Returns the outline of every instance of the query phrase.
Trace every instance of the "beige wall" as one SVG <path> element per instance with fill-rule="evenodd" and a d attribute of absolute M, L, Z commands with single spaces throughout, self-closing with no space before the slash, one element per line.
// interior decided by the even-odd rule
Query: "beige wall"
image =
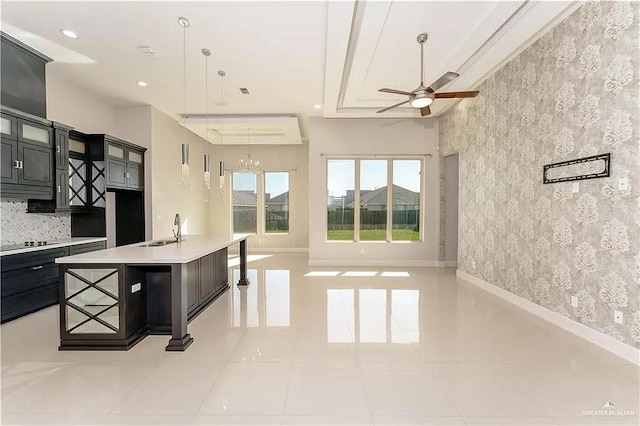
<path fill-rule="evenodd" d="M 152 107 L 147 105 L 142 106 L 122 107 L 117 108 L 116 112 L 117 130 L 117 136 L 134 144 L 147 148 L 145 155 L 145 229 L 145 233 L 146 239 L 152 239 L 152 192 L 153 188 L 152 173 L 152 152 L 151 148 L 152 138 L 152 123 L 151 119 L 152 111 Z M 111 219 L 107 210 L 107 220 Z"/>
<path fill-rule="evenodd" d="M 460 152 L 459 269 L 469 274 L 635 347 L 640 347 L 640 191 L 639 98 L 637 71 L 639 66 L 637 25 L 640 9 L 639 3 L 607 2 L 588 2 L 482 84 L 477 98 L 460 102 L 440 118 L 442 153 Z M 574 192 L 572 182 L 542 184 L 543 165 L 611 152 L 611 177 L 578 181 L 578 192 Z M 624 324 L 614 322 L 615 310 L 624 312 Z M 620 180 L 626 178 L 629 185 L 621 187 Z"/>
<path fill-rule="evenodd" d="M 290 229 L 288 234 L 280 235 L 272 235 L 260 233 L 249 240 L 249 248 L 305 250 L 308 248 L 308 170 L 308 145 L 305 141 L 302 145 L 271 145 L 251 146 L 254 159 L 259 160 L 261 172 L 268 171 L 288 171 L 290 175 Z M 240 160 L 246 157 L 249 145 L 234 145 L 224 146 L 216 145 L 212 151 L 212 183 L 210 207 L 211 215 L 211 231 L 216 233 L 227 234 L 231 233 L 231 176 L 233 171 L 238 169 Z M 224 199 L 218 188 L 218 167 L 221 157 L 225 161 L 227 170 L 225 194 Z"/>
<path fill-rule="evenodd" d="M 117 107 L 82 89 L 67 80 L 52 68 L 56 65 L 52 63 L 47 66 L 46 84 L 47 98 L 47 118 L 73 127 L 77 130 L 86 133 L 106 133 L 115 136 L 119 136 L 118 131 Z"/>
<path fill-rule="evenodd" d="M 439 233 L 439 162 L 437 157 L 438 135 L 438 121 L 433 119 L 333 119 L 311 118 L 310 122 L 309 167 L 309 264 L 395 265 L 410 266 L 436 265 L 438 261 Z M 421 207 L 421 228 L 423 232 L 423 241 L 410 243 L 406 242 L 383 243 L 379 242 L 342 242 L 326 240 L 327 224 L 327 157 L 321 154 L 346 156 L 379 155 L 410 155 L 423 156 L 430 153 L 434 157 L 424 157 L 423 174 L 423 203 Z"/>
<path fill-rule="evenodd" d="M 159 110 L 152 108 L 151 113 L 152 130 L 151 135 L 151 167 L 152 179 L 151 183 L 152 209 L 152 234 L 154 239 L 172 236 L 172 232 L 175 214 L 180 213 L 183 225 L 183 234 L 205 234 L 209 232 L 209 208 L 204 188 L 203 171 L 203 156 L 208 145 L 206 141 L 189 131 L 185 132 L 183 127 L 176 121 Z M 189 190 L 187 190 L 181 179 L 181 144 L 186 140 L 190 147 L 190 167 Z"/>

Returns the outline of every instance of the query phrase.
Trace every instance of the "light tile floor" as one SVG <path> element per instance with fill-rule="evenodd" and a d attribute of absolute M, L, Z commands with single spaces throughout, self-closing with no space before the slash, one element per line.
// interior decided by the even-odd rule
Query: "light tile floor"
<path fill-rule="evenodd" d="M 164 352 L 168 336 L 150 336 L 128 352 L 58 352 L 58 312 L 56 306 L 1 326 L 2 360 L 2 424 L 230 424 L 287 424 L 473 425 L 638 424 L 639 400 L 639 368 L 455 278 L 453 269 L 419 268 L 309 268 L 305 254 L 281 254 L 257 258 L 249 266 L 252 283 L 248 288 L 232 288 L 188 326 L 195 343 L 184 353 Z M 634 411 L 636 416 L 619 417 L 585 416 L 583 411 L 600 409 L 608 400 L 621 410 Z M 307 273 L 322 270 L 340 272 L 334 276 Z M 382 272 L 408 272 L 408 276 L 386 276 Z"/>

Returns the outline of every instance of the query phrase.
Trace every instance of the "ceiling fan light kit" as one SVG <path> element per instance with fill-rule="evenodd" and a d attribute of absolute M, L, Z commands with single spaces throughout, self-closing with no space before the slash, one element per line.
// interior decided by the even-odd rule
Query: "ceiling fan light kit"
<path fill-rule="evenodd" d="M 377 111 L 377 113 L 382 113 L 408 103 L 414 108 L 419 109 L 421 116 L 426 116 L 431 114 L 430 106 L 436 98 L 442 98 L 452 99 L 457 98 L 469 98 L 477 96 L 478 91 L 451 92 L 445 93 L 434 93 L 439 89 L 459 76 L 456 72 L 449 72 L 446 73 L 428 87 L 424 87 L 424 44 L 428 38 L 428 34 L 422 33 L 418 35 L 416 40 L 420 46 L 421 52 L 421 68 L 420 83 L 419 87 L 410 92 L 396 89 L 384 88 L 379 89 L 380 92 L 396 94 L 408 96 L 408 100 L 396 104 Z"/>
<path fill-rule="evenodd" d="M 410 102 L 411 106 L 415 108 L 422 108 L 428 106 L 433 102 L 434 98 L 433 94 L 429 94 L 425 92 L 420 92 L 415 94 Z"/>

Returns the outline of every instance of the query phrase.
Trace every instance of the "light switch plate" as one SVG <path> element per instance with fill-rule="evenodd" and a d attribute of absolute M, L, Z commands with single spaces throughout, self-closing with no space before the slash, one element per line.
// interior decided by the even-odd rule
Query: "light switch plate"
<path fill-rule="evenodd" d="M 579 192 L 579 182 L 573 182 L 572 185 L 572 192 L 577 193 Z"/>
<path fill-rule="evenodd" d="M 629 184 L 627 176 L 619 179 L 618 190 L 623 191 L 624 191 L 628 190 L 628 184 Z"/>
<path fill-rule="evenodd" d="M 574 307 L 578 307 L 578 298 L 574 295 L 572 295 L 571 298 L 571 305 Z"/>
<path fill-rule="evenodd" d="M 623 324 L 623 312 L 618 310 L 615 310 L 614 313 L 614 322 L 619 324 Z"/>
<path fill-rule="evenodd" d="M 135 283 L 137 284 L 133 284 L 131 288 L 131 293 L 135 293 L 141 290 L 141 283 Z"/>

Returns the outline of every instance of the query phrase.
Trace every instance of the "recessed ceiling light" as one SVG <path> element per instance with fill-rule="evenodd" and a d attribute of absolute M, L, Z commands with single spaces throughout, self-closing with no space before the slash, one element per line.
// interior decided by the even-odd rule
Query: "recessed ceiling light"
<path fill-rule="evenodd" d="M 60 32 L 68 38 L 77 39 L 80 37 L 73 31 L 65 29 L 61 29 Z"/>
<path fill-rule="evenodd" d="M 317 105 L 314 105 L 314 109 L 318 109 L 316 110 L 322 109 L 323 105 L 319 104 L 315 104 Z"/>
<path fill-rule="evenodd" d="M 147 87 L 148 85 L 148 83 L 144 81 L 139 81 L 135 82 L 141 87 Z"/>

